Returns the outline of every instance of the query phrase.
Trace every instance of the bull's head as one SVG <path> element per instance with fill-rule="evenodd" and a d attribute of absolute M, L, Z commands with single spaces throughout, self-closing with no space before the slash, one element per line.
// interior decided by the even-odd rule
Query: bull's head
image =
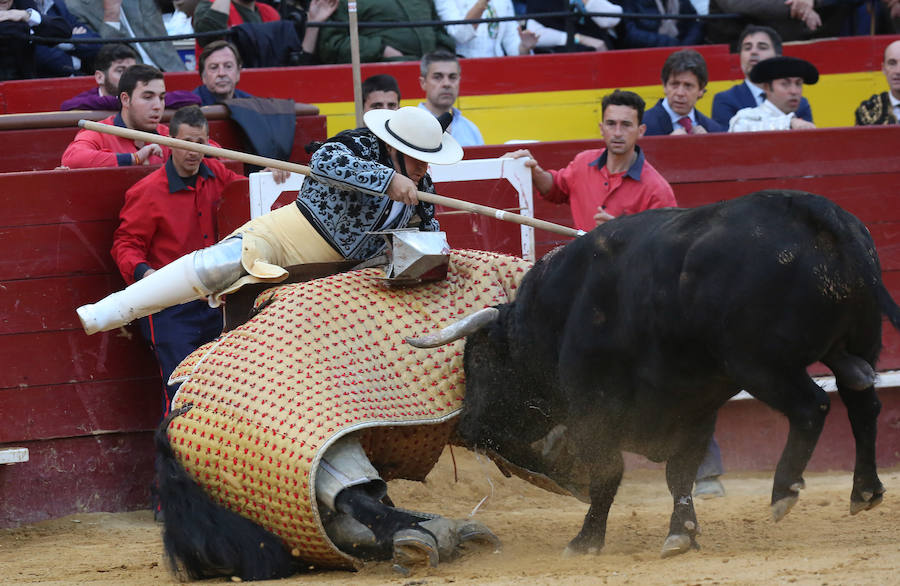
<path fill-rule="evenodd" d="M 457 432 L 462 443 L 472 449 L 486 452 L 507 476 L 511 472 L 543 488 L 559 492 L 568 492 L 588 502 L 586 471 L 577 467 L 565 427 L 554 423 L 545 398 L 528 382 L 511 354 L 503 318 L 510 306 L 506 304 L 497 308 L 486 308 L 469 315 L 435 333 L 417 338 L 406 338 L 407 343 L 420 348 L 434 348 L 466 337 L 465 364 L 466 396 Z"/>

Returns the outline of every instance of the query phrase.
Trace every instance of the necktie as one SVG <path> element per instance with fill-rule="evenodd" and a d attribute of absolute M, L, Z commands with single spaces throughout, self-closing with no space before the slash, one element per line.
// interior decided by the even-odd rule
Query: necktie
<path fill-rule="evenodd" d="M 692 124 L 691 120 L 688 116 L 684 116 L 677 121 L 679 125 L 683 127 L 688 134 L 690 134 L 692 130 Z"/>

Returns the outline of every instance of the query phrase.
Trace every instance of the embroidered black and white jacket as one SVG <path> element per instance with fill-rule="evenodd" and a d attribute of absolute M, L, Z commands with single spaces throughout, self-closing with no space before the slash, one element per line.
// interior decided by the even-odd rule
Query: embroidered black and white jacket
<path fill-rule="evenodd" d="M 361 188 L 384 194 L 395 172 L 386 148 L 372 132 L 365 128 L 343 131 L 329 139 L 314 152 L 310 164 L 312 175 L 327 182 L 305 181 L 298 195 L 297 205 L 306 218 L 329 243 L 347 259 L 365 260 L 379 254 L 386 244 L 382 236 L 370 234 L 371 231 L 417 225 L 421 231 L 439 231 L 439 225 L 434 216 L 434 205 L 422 202 L 415 206 L 405 205 L 399 216 L 386 223 L 394 202 L 386 196 L 375 196 L 357 190 Z M 434 187 L 427 173 L 418 186 L 419 190 L 434 194 Z"/>

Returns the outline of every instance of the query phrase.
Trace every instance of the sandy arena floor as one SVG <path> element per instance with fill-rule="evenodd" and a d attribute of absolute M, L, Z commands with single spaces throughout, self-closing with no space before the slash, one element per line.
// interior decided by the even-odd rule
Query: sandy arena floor
<path fill-rule="evenodd" d="M 530 586 L 566 584 L 704 585 L 713 584 L 881 585 L 900 582 L 900 494 L 900 470 L 881 471 L 888 493 L 882 506 L 853 517 L 849 516 L 850 472 L 806 475 L 807 487 L 793 511 L 778 525 L 770 520 L 768 506 L 772 474 L 729 474 L 723 478 L 728 493 L 726 498 L 696 503 L 702 534 L 699 540 L 703 550 L 663 561 L 658 553 L 666 534 L 672 504 L 661 471 L 628 471 L 611 512 L 606 548 L 598 557 L 562 558 L 561 552 L 580 527 L 587 506 L 573 499 L 548 493 L 519 480 L 503 478 L 492 464 L 460 449 L 454 449 L 460 482 L 454 483 L 453 463 L 447 452 L 425 483 L 392 481 L 390 493 L 397 504 L 464 518 L 484 496 L 494 493 L 475 515 L 503 540 L 502 552 L 470 548 L 462 558 L 434 569 L 422 568 L 405 578 L 393 572 L 389 563 L 372 563 L 359 572 L 318 572 L 285 580 L 278 584 L 396 584 L 401 585 L 450 584 L 526 584 Z M 154 585 L 174 582 L 162 557 L 160 530 L 149 511 L 116 514 L 100 513 L 77 515 L 12 530 L 0 530 L 0 584 L 84 584 L 100 582 L 128 585 Z"/>

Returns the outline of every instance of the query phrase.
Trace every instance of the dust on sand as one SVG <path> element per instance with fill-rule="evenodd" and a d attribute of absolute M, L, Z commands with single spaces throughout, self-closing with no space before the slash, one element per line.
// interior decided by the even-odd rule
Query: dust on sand
<path fill-rule="evenodd" d="M 661 470 L 638 470 L 627 472 L 610 514 L 606 546 L 599 556 L 564 558 L 560 553 L 580 528 L 587 506 L 574 499 L 545 492 L 518 479 L 502 477 L 491 463 L 459 448 L 454 450 L 458 480 L 454 482 L 454 465 L 448 449 L 425 483 L 391 481 L 390 495 L 399 505 L 465 518 L 483 497 L 490 495 L 475 515 L 503 540 L 502 552 L 471 546 L 461 558 L 436 568 L 419 568 L 406 578 L 392 571 L 389 563 L 371 563 L 356 573 L 318 571 L 284 580 L 278 584 L 435 584 L 525 584 L 529 586 L 567 584 L 795 584 L 799 585 L 890 584 L 900 579 L 900 499 L 890 490 L 900 484 L 900 469 L 883 471 L 881 477 L 889 491 L 881 507 L 849 516 L 850 472 L 809 474 L 799 502 L 784 520 L 775 524 L 768 515 L 772 473 L 727 474 L 723 479 L 727 492 L 726 498 L 696 502 L 702 534 L 698 540 L 703 549 L 663 561 L 658 554 L 667 532 L 672 503 Z M 101 513 L 81 514 L 0 532 L 0 583 L 84 584 L 102 582 L 143 586 L 175 582 L 163 558 L 160 531 L 149 510 L 129 513 Z"/>

